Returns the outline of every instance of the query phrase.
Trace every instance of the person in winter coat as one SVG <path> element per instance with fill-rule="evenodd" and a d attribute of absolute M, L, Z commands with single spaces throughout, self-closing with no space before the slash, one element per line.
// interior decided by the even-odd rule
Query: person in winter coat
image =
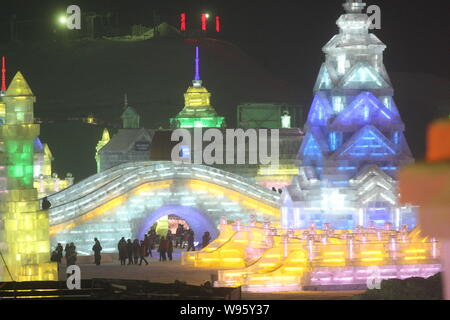
<path fill-rule="evenodd" d="M 175 237 L 176 235 L 176 242 L 175 247 L 177 248 L 182 246 L 183 238 L 184 228 L 182 224 L 178 224 L 178 228 L 177 226 Z"/>
<path fill-rule="evenodd" d="M 48 210 L 51 206 L 51 204 L 47 197 L 44 197 L 42 201 L 42 210 Z"/>
<path fill-rule="evenodd" d="M 145 258 L 147 254 L 147 248 L 145 244 L 145 241 L 141 241 L 140 244 L 140 258 L 139 265 L 141 265 L 143 260 L 148 266 L 148 263 L 146 259 Z"/>
<path fill-rule="evenodd" d="M 188 251 L 190 251 L 192 248 L 192 251 L 195 251 L 194 241 L 195 237 L 194 239 L 194 234 L 193 230 L 189 230 L 188 238 L 187 243 L 188 241 L 187 250 Z"/>
<path fill-rule="evenodd" d="M 172 240 L 169 240 L 168 242 L 167 251 L 167 255 L 169 260 L 172 261 L 173 248 L 173 244 Z"/>
<path fill-rule="evenodd" d="M 151 252 L 155 247 L 157 236 L 155 229 L 152 228 L 150 232 L 148 238 L 149 236 L 149 252 L 150 256 L 152 256 L 152 252 Z"/>
<path fill-rule="evenodd" d="M 203 236 L 202 239 L 202 248 L 206 247 L 209 243 L 211 239 L 210 233 L 207 231 L 206 231 Z"/>
<path fill-rule="evenodd" d="M 160 254 L 160 261 L 166 261 L 166 255 L 168 247 L 168 241 L 164 238 L 166 237 L 161 237 L 158 250 Z"/>
<path fill-rule="evenodd" d="M 133 242 L 132 244 L 131 239 L 128 239 L 127 242 L 127 251 L 128 265 L 133 264 L 134 264 L 133 253 Z"/>
<path fill-rule="evenodd" d="M 64 256 L 66 260 L 66 264 L 68 267 L 69 263 L 68 265 L 68 259 L 70 248 L 69 250 L 70 244 L 71 243 L 66 243 L 64 250 Z"/>
<path fill-rule="evenodd" d="M 182 244 L 181 248 L 185 248 L 187 246 L 190 234 L 190 230 L 189 229 L 186 229 L 185 231 L 184 229 L 183 236 Z"/>
<path fill-rule="evenodd" d="M 126 241 L 124 237 L 122 237 L 118 243 L 119 258 L 121 265 L 126 265 L 127 251 L 127 245 Z"/>
<path fill-rule="evenodd" d="M 94 252 L 94 257 L 95 263 L 98 267 L 100 265 L 101 261 L 101 254 L 102 248 L 100 243 L 98 239 L 96 238 L 94 238 L 95 243 L 92 249 Z"/>
<path fill-rule="evenodd" d="M 62 243 L 58 243 L 56 249 L 55 248 L 56 254 L 56 261 L 60 264 L 62 260 L 63 254 L 63 248 L 61 244 Z"/>
<path fill-rule="evenodd" d="M 133 252 L 134 264 L 138 264 L 139 259 L 140 255 L 140 244 L 138 239 L 135 239 L 133 242 Z"/>
<path fill-rule="evenodd" d="M 76 263 L 77 257 L 76 247 L 73 242 L 70 244 L 66 253 L 67 264 L 68 266 L 77 264 Z"/>
<path fill-rule="evenodd" d="M 170 228 L 167 232 L 166 236 L 166 240 L 171 241 L 173 240 L 173 236 L 171 231 Z"/>
<path fill-rule="evenodd" d="M 147 234 L 145 234 L 144 238 L 143 242 L 144 240 L 145 252 L 145 257 L 149 256 L 150 253 L 150 255 L 151 257 L 151 250 L 150 252 L 149 254 L 150 241 L 150 240 Z"/>

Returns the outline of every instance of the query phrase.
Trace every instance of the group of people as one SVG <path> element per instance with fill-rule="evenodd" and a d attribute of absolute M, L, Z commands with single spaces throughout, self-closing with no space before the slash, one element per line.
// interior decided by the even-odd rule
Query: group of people
<path fill-rule="evenodd" d="M 195 238 L 194 231 L 191 229 L 184 229 L 184 226 L 181 224 L 179 224 L 176 230 L 175 237 L 175 247 L 178 248 L 182 248 L 182 249 L 187 247 L 187 251 L 191 251 L 189 250 L 195 251 Z M 210 233 L 209 232 L 205 232 L 202 238 L 202 244 L 201 248 L 202 248 L 206 247 L 211 239 Z"/>
<path fill-rule="evenodd" d="M 184 226 L 181 224 L 179 224 L 176 230 L 175 237 L 175 248 L 183 248 L 187 247 L 187 251 L 195 251 L 195 240 L 194 231 L 191 229 L 184 229 Z M 201 248 L 206 247 L 209 243 L 211 239 L 210 233 L 206 231 L 202 237 L 202 243 Z M 170 236 L 171 239 L 173 239 L 173 236 L 170 230 L 168 232 L 168 237 Z"/>
<path fill-rule="evenodd" d="M 136 238 L 132 243 L 131 239 L 126 240 L 123 236 L 118 243 L 119 258 L 121 265 L 126 265 L 128 259 L 128 265 L 133 264 L 137 264 L 141 265 L 144 261 L 148 266 L 148 262 L 146 259 L 149 255 L 152 256 L 151 249 L 152 249 L 152 245 L 149 239 L 148 235 L 145 235 L 145 239 L 140 241 Z"/>
<path fill-rule="evenodd" d="M 166 236 L 158 236 L 154 227 L 144 236 L 144 240 L 135 239 L 133 242 L 131 239 L 126 240 L 122 237 L 117 245 L 121 265 L 142 265 L 142 261 L 148 266 L 147 256 L 153 257 L 152 252 L 157 244 L 159 255 L 159 261 L 172 261 L 174 248 L 187 248 L 187 251 L 196 251 L 195 240 L 195 235 L 193 229 L 184 229 L 183 225 L 179 224 L 174 235 L 169 228 Z M 61 263 L 63 256 L 63 250 L 67 266 L 76 264 L 77 256 L 76 248 L 74 243 L 67 243 L 64 249 L 62 245 L 58 243 L 57 247 L 52 253 L 51 260 L 56 262 Z M 95 237 L 92 249 L 94 253 L 94 259 L 97 266 L 101 264 L 101 251 L 103 250 L 99 240 Z M 209 232 L 205 232 L 202 238 L 202 243 L 201 248 L 207 247 L 211 239 Z"/>
<path fill-rule="evenodd" d="M 71 243 L 67 243 L 64 249 L 60 242 L 59 244 L 58 242 L 57 246 L 51 255 L 51 261 L 56 262 L 59 264 L 62 262 L 63 254 L 64 251 L 64 256 L 66 260 L 66 264 L 67 266 L 74 265 L 76 264 L 77 256 L 76 246 L 75 246 L 73 242 Z"/>

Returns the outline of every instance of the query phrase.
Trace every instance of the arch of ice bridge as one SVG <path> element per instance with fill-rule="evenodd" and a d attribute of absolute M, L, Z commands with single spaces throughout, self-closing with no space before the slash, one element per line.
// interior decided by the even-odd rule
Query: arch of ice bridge
<path fill-rule="evenodd" d="M 142 236 L 142 231 L 145 225 L 163 215 L 173 214 L 191 222 L 196 235 L 196 240 L 199 241 L 204 231 L 218 225 L 222 216 L 229 220 L 248 219 L 253 215 L 259 219 L 280 220 L 279 194 L 260 186 L 244 177 L 218 169 L 202 165 L 184 164 L 175 164 L 171 162 L 129 162 L 94 175 L 60 192 L 48 197 L 53 206 L 49 209 L 50 233 L 53 247 L 57 243 L 75 242 L 79 254 L 91 254 L 94 236 L 100 239 L 105 252 L 117 252 L 117 242 L 122 237 L 134 239 Z M 214 234 L 218 230 L 208 230 Z"/>

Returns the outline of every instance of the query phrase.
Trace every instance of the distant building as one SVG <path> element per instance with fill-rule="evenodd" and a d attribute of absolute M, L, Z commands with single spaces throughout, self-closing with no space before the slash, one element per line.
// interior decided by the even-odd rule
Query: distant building
<path fill-rule="evenodd" d="M 237 126 L 240 128 L 266 128 L 270 129 L 281 128 L 297 128 L 301 126 L 303 122 L 303 115 L 301 107 L 297 105 L 285 103 L 278 103 L 263 102 L 259 103 L 245 103 L 237 105 Z"/>
<path fill-rule="evenodd" d="M 124 111 L 122 115 L 121 114 L 121 118 L 123 122 L 123 129 L 136 129 L 140 128 L 140 117 L 139 115 L 133 107 L 128 106 L 127 95 L 125 95 L 125 100 Z"/>
<path fill-rule="evenodd" d="M 97 171 L 101 172 L 122 163 L 137 161 L 148 161 L 150 158 L 150 146 L 152 139 L 153 132 L 139 127 L 140 118 L 135 109 L 129 106 L 125 97 L 125 102 L 124 111 L 121 117 L 123 122 L 122 128 L 111 139 L 109 136 L 109 132 L 105 129 L 102 135 L 102 138 L 97 145 L 96 159 L 97 165 Z"/>
<path fill-rule="evenodd" d="M 96 159 L 98 172 L 102 171 L 126 162 L 143 161 L 171 161 L 172 148 L 179 142 L 170 140 L 174 129 L 186 129 L 191 131 L 191 136 L 194 140 L 194 129 L 201 128 L 203 132 L 210 128 L 217 128 L 226 136 L 226 125 L 224 117 L 219 117 L 209 101 L 211 95 L 203 85 L 200 79 L 198 47 L 196 47 L 195 74 L 192 84 L 184 95 L 185 106 L 175 117 L 170 119 L 170 129 L 149 129 L 139 128 L 139 116 L 134 108 L 129 107 L 125 96 L 125 110 L 122 115 L 123 127 L 119 132 L 110 139 L 107 130 L 103 132 L 102 138 L 97 145 Z M 279 139 L 279 163 L 276 167 L 257 164 L 226 164 L 225 158 L 222 164 L 212 164 L 211 166 L 243 176 L 265 187 L 279 189 L 291 183 L 292 178 L 299 174 L 296 158 L 303 136 L 302 132 L 299 128 L 302 117 L 299 106 L 286 103 L 246 103 L 238 106 L 238 128 L 247 129 L 278 129 Z M 211 142 L 196 143 L 192 140 L 188 145 L 182 147 L 183 156 L 189 156 L 195 154 L 199 146 L 203 149 Z M 255 146 L 259 144 L 259 136 L 257 140 L 248 138 L 244 142 L 246 151 L 255 150 Z M 238 151 L 238 143 L 233 143 L 235 157 Z M 228 148 L 225 141 L 224 149 Z"/>

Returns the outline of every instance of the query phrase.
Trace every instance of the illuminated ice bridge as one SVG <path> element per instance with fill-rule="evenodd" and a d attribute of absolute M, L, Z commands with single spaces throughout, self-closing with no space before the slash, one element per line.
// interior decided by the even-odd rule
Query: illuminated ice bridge
<path fill-rule="evenodd" d="M 53 205 L 49 211 L 50 233 L 53 247 L 58 243 L 74 242 L 80 255 L 91 254 L 94 236 L 100 240 L 105 252 L 117 252 L 117 241 L 122 237 L 143 239 L 144 235 L 159 218 L 170 215 L 175 215 L 185 220 L 195 232 L 196 241 L 200 241 L 201 237 L 205 231 L 209 231 L 215 239 L 218 233 L 217 226 L 222 216 L 232 220 L 240 219 L 247 220 L 252 216 L 262 219 L 279 220 L 279 194 L 262 187 L 243 177 L 208 166 L 185 164 L 175 164 L 171 162 L 131 162 L 117 166 L 88 178 L 48 198 Z"/>

